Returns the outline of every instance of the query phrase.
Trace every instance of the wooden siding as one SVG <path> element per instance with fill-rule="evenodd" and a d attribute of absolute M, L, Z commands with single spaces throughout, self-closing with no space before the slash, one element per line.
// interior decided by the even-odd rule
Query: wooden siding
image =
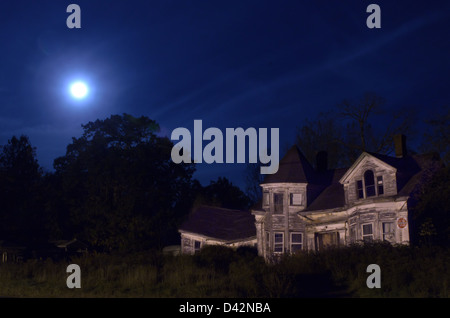
<path fill-rule="evenodd" d="M 383 176 L 383 184 L 384 194 L 379 196 L 392 196 L 397 194 L 397 182 L 395 173 L 395 169 L 388 168 L 384 165 L 379 165 L 379 160 L 373 157 L 367 156 L 361 162 L 356 168 L 348 182 L 344 187 L 345 191 L 346 201 L 347 204 L 352 204 L 359 200 L 357 192 L 356 183 L 357 180 L 364 180 L 364 173 L 368 170 L 372 170 L 374 174 L 375 180 L 375 186 L 377 186 L 376 180 L 377 176 Z"/>

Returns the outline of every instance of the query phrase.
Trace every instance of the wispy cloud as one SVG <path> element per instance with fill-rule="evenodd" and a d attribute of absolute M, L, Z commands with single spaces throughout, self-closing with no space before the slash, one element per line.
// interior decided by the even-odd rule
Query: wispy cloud
<path fill-rule="evenodd" d="M 317 61 L 316 63 L 307 64 L 302 71 L 294 70 L 273 77 L 273 79 L 262 84 L 247 87 L 238 94 L 233 95 L 224 100 L 215 101 L 215 104 L 197 105 L 196 108 L 204 108 L 208 114 L 208 106 L 210 111 L 221 113 L 243 107 L 252 107 L 250 102 L 258 96 L 271 92 L 293 83 L 299 83 L 330 69 L 338 67 L 342 67 L 358 58 L 364 57 L 366 55 L 375 53 L 391 43 L 398 40 L 402 37 L 414 32 L 423 27 L 447 16 L 444 12 L 433 12 L 429 14 L 415 19 L 399 27 L 391 32 L 386 32 L 384 36 L 375 39 L 370 38 L 366 42 L 354 47 L 350 47 L 347 51 L 335 53 L 335 58 Z M 227 73 L 226 76 L 221 77 L 199 90 L 174 103 L 173 106 L 181 106 L 185 103 L 191 102 L 202 93 L 209 90 L 214 90 L 216 86 L 242 79 L 248 69 L 259 66 L 257 62 L 245 68 Z M 293 105 L 280 105 L 270 111 L 277 113 Z M 259 113 L 255 113 L 252 119 L 257 117 Z M 268 116 L 268 112 L 264 112 L 264 117 Z M 253 107 L 257 108 L 258 104 Z"/>

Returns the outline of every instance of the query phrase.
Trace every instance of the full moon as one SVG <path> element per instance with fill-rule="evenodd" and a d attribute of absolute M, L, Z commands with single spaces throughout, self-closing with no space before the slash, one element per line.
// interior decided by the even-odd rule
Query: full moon
<path fill-rule="evenodd" d="M 73 97 L 77 99 L 82 99 L 86 97 L 88 93 L 88 88 L 86 84 L 82 82 L 74 82 L 70 87 L 70 91 Z"/>

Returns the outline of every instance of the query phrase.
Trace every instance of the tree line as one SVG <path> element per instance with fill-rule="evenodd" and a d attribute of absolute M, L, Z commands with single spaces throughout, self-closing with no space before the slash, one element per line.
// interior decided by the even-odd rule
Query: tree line
<path fill-rule="evenodd" d="M 125 250 L 136 251 L 179 243 L 178 226 L 187 216 L 193 207 L 203 204 L 235 209 L 247 209 L 260 200 L 261 192 L 259 185 L 262 180 L 258 165 L 250 164 L 246 172 L 247 185 L 245 192 L 222 176 L 203 187 L 194 177 L 195 164 L 174 164 L 170 155 L 173 144 L 168 138 L 158 135 L 159 125 L 148 117 L 123 114 L 83 124 L 83 134 L 68 144 L 65 155 L 54 160 L 54 171 L 44 172 L 36 158 L 36 151 L 27 136 L 14 136 L 0 148 L 0 240 L 6 240 L 28 245 L 37 245 L 50 240 L 77 238 L 86 242 L 99 251 Z M 390 115 L 391 121 L 377 122 L 377 114 L 386 114 L 387 110 L 383 108 L 384 99 L 370 93 L 355 101 L 344 101 L 338 105 L 336 112 L 322 113 L 314 120 L 307 120 L 298 128 L 297 145 L 314 166 L 317 151 L 327 150 L 330 169 L 345 166 L 353 162 L 362 151 L 371 151 L 388 154 L 392 147 L 392 135 L 400 132 L 414 137 L 415 124 L 410 112 Z M 450 242 L 449 168 L 444 168 L 430 181 L 430 185 L 421 189 L 417 198 L 416 219 L 420 239 L 432 242 Z M 450 162 L 449 135 L 450 111 L 427 122 L 429 129 L 424 132 L 424 141 L 419 147 L 421 151 L 437 151 L 446 165 Z"/>
<path fill-rule="evenodd" d="M 0 150 L 0 163 L 0 239 L 33 246 L 52 240 L 77 238 L 88 243 L 94 249 L 100 251 L 136 251 L 153 248 L 160 248 L 169 244 L 179 244 L 178 227 L 194 205 L 205 204 L 224 206 L 230 208 L 245 209 L 249 207 L 250 202 L 247 196 L 226 178 L 221 178 L 204 187 L 194 178 L 195 164 L 174 164 L 170 157 L 172 142 L 166 137 L 158 136 L 159 126 L 155 121 L 143 116 L 137 117 L 124 113 L 82 125 L 83 133 L 81 137 L 73 139 L 67 147 L 66 154 L 54 160 L 54 171 L 44 173 L 36 158 L 36 150 L 31 144 L 27 136 L 13 137 Z"/>

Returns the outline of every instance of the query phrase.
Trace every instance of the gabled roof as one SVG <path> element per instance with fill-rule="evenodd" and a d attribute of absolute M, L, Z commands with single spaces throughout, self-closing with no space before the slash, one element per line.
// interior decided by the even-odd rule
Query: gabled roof
<path fill-rule="evenodd" d="M 275 174 L 271 174 L 266 177 L 262 184 L 274 183 L 310 183 L 314 181 L 314 170 L 311 165 L 306 158 L 296 146 L 292 146 L 288 151 L 284 157 L 280 160 L 279 165 L 279 169 Z"/>
<path fill-rule="evenodd" d="M 179 230 L 182 232 L 188 232 L 226 241 L 233 241 L 251 238 L 256 236 L 255 217 L 248 211 L 234 210 L 216 207 L 206 206 L 200 206 L 193 210 L 186 221 L 182 225 Z"/>
<path fill-rule="evenodd" d="M 330 184 L 320 193 L 316 199 L 312 201 L 304 211 L 314 211 L 332 209 L 345 206 L 345 195 L 342 181 L 349 177 L 350 173 L 365 157 L 369 155 L 374 157 L 381 161 L 380 163 L 385 164 L 396 170 L 397 192 L 397 196 L 409 196 L 413 192 L 417 185 L 423 182 L 423 177 L 428 171 L 432 172 L 442 166 L 442 162 L 440 161 L 439 157 L 434 154 L 424 154 L 407 156 L 402 158 L 390 157 L 390 156 L 367 152 L 362 154 L 349 169 L 337 169 L 333 171 L 333 177 Z"/>
<path fill-rule="evenodd" d="M 390 169 L 395 171 L 398 169 L 395 167 L 399 166 L 399 163 L 390 159 L 399 159 L 383 155 L 380 155 L 368 152 L 363 152 L 347 170 L 343 175 L 340 180 L 339 182 L 343 184 L 344 183 L 350 178 L 357 169 L 356 168 L 368 157 L 372 157 L 378 160 L 379 164 L 383 166 L 387 169 Z M 395 162 L 395 165 L 391 164 Z M 385 160 L 382 159 L 384 158 Z"/>

